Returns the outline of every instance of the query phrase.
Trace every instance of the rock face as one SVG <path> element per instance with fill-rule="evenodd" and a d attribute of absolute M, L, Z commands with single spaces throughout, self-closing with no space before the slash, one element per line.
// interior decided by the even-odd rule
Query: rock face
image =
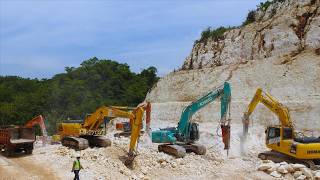
<path fill-rule="evenodd" d="M 315 49 L 320 48 L 320 4 L 319 0 L 285 0 L 287 1 L 273 3 L 265 10 L 257 10 L 255 14 L 256 22 L 240 28 L 236 28 L 226 32 L 222 40 L 210 39 L 204 42 L 195 43 L 191 53 L 186 59 L 181 69 L 198 69 L 204 67 L 212 67 L 242 62 L 248 60 L 252 60 L 277 56 L 293 53 L 298 53 L 303 50 L 308 49 Z"/>
<path fill-rule="evenodd" d="M 305 52 L 293 57 L 290 56 L 281 58 L 268 58 L 264 60 L 259 60 L 249 61 L 245 64 L 225 65 L 218 67 L 199 70 L 179 71 L 181 72 L 171 73 L 161 79 L 147 96 L 147 100 L 152 101 L 152 119 L 167 121 L 171 121 L 177 123 L 184 107 L 214 88 L 220 86 L 225 81 L 230 81 L 232 88 L 232 92 L 231 113 L 232 123 L 241 123 L 241 118 L 249 103 L 254 95 L 257 88 L 261 87 L 264 91 L 268 92 L 283 104 L 289 108 L 290 114 L 293 121 L 297 128 L 302 129 L 306 128 L 309 129 L 319 130 L 320 124 L 318 120 L 320 109 L 320 57 L 313 52 Z M 216 123 L 220 115 L 220 104 L 217 100 L 197 112 L 193 117 L 193 121 Z M 260 123 L 263 125 L 278 124 L 278 118 L 268 109 L 262 105 L 258 105 L 250 118 L 255 123 Z M 153 128 L 157 128 L 157 124 L 152 124 Z"/>
<path fill-rule="evenodd" d="M 195 44 L 191 54 L 184 63 L 185 70 L 193 60 L 193 69 L 173 72 L 163 77 L 159 81 L 148 94 L 146 99 L 152 102 L 152 119 L 167 120 L 177 123 L 184 107 L 214 88 L 223 84 L 224 81 L 230 81 L 232 88 L 232 100 L 231 107 L 232 123 L 241 123 L 241 118 L 255 92 L 258 87 L 269 93 L 289 108 L 291 117 L 297 128 L 319 130 L 320 123 L 317 118 L 320 114 L 320 55 L 316 52 L 320 51 L 320 0 L 287 0 L 271 4 L 267 10 L 256 12 L 256 19 L 260 20 L 243 27 L 226 32 L 223 40 L 215 41 L 211 39 Z M 202 122 L 206 121 L 216 123 L 219 118 L 220 104 L 215 102 L 203 108 L 192 117 L 194 121 Z M 260 105 L 251 116 L 252 120 L 263 125 L 278 124 L 277 117 L 266 108 Z M 201 63 L 202 68 L 198 69 Z M 158 125 L 153 125 L 156 129 Z"/>

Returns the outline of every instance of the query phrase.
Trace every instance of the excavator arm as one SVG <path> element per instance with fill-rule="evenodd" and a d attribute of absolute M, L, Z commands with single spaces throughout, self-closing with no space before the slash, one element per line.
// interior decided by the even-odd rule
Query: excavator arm
<path fill-rule="evenodd" d="M 84 123 L 83 128 L 87 129 L 88 130 L 95 130 L 99 129 L 100 125 L 104 122 L 104 118 L 107 117 L 112 119 L 113 118 L 119 117 L 124 118 L 132 118 L 132 113 L 128 111 L 122 110 L 115 107 L 109 107 L 103 106 L 99 108 L 94 112 L 94 113 L 86 117 Z"/>
<path fill-rule="evenodd" d="M 24 126 L 24 127 L 31 128 L 35 126 L 37 124 L 39 125 L 42 133 L 43 138 L 42 136 L 42 139 L 43 145 L 45 145 L 47 140 L 47 136 L 48 136 L 46 128 L 44 121 L 44 119 L 42 115 L 38 115 L 40 116 L 37 116 L 27 122 Z"/>
<path fill-rule="evenodd" d="M 47 137 L 47 132 L 46 127 L 44 121 L 44 119 L 42 115 L 38 115 L 40 116 L 37 116 L 27 122 L 24 126 L 24 127 L 31 128 L 35 126 L 37 124 L 39 125 L 42 132 L 42 135 L 46 137 Z"/>
<path fill-rule="evenodd" d="M 138 140 L 140 136 L 144 111 L 146 111 L 146 130 L 147 134 L 149 134 L 150 128 L 151 107 L 151 106 L 150 102 L 145 102 L 140 104 L 139 104 L 136 109 L 133 110 L 133 118 L 129 120 L 131 120 L 132 121 L 130 143 L 129 149 L 128 156 L 125 162 L 126 167 L 127 166 L 131 166 L 134 159 L 136 155 L 135 153 Z"/>
<path fill-rule="evenodd" d="M 243 121 L 243 136 L 246 137 L 248 133 L 249 119 L 250 116 L 253 112 L 258 104 L 261 103 L 271 111 L 278 116 L 280 123 L 282 127 L 288 127 L 293 128 L 293 124 L 290 118 L 288 109 L 284 106 L 268 93 L 264 92 L 263 92 L 261 88 L 258 88 L 248 107 L 246 112 L 244 113 L 242 121 Z"/>
<path fill-rule="evenodd" d="M 231 92 L 229 83 L 225 82 L 224 85 L 210 92 L 196 101 L 192 103 L 184 109 L 183 113 L 182 114 L 178 125 L 178 129 L 179 133 L 183 135 L 187 135 L 188 133 L 188 126 L 193 115 L 195 113 L 208 104 L 220 97 L 221 101 L 221 119 L 220 121 L 222 125 L 226 125 L 226 120 L 227 112 L 231 98 Z"/>
<path fill-rule="evenodd" d="M 191 104 L 185 108 L 181 116 L 178 126 L 178 131 L 180 136 L 188 141 L 191 139 L 191 133 L 193 133 L 189 130 L 192 129 L 192 125 L 190 122 L 191 117 L 192 119 L 193 114 L 200 110 L 200 109 L 204 107 L 215 100 L 220 97 L 221 113 L 220 125 L 222 130 L 222 134 L 223 142 L 225 145 L 225 149 L 229 149 L 230 143 L 230 122 L 227 118 L 227 114 L 231 99 L 231 91 L 230 84 L 226 81 L 223 85 L 215 89 L 199 99 Z"/>

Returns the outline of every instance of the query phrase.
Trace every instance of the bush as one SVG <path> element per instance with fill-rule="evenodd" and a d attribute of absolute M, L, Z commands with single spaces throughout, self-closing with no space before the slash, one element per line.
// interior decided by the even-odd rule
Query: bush
<path fill-rule="evenodd" d="M 234 29 L 234 27 L 224 27 L 222 26 L 216 29 L 212 29 L 211 27 L 206 28 L 201 34 L 201 36 L 200 40 L 197 40 L 196 43 L 199 42 L 204 42 L 210 38 L 214 39 L 215 41 L 219 40 L 224 39 L 224 33 L 229 30 Z"/>
<path fill-rule="evenodd" d="M 270 5 L 274 3 L 276 1 L 268 1 L 264 2 L 260 2 L 260 5 L 257 6 L 258 11 L 259 10 L 266 11 Z"/>
<path fill-rule="evenodd" d="M 249 11 L 249 12 L 246 19 L 243 23 L 242 26 L 252 23 L 256 21 L 255 17 L 256 11 L 260 10 L 262 11 L 266 11 L 269 7 L 271 5 L 278 2 L 282 2 L 281 3 L 285 1 L 286 0 L 270 0 L 272 1 L 267 0 L 266 2 L 262 2 L 258 5 L 256 10 L 253 10 Z M 272 11 L 272 15 L 274 15 L 276 13 L 276 9 L 273 9 Z"/>
<path fill-rule="evenodd" d="M 256 11 L 253 10 L 249 11 L 249 12 L 246 19 L 243 23 L 242 26 L 243 26 L 247 25 L 256 21 L 255 16 Z"/>

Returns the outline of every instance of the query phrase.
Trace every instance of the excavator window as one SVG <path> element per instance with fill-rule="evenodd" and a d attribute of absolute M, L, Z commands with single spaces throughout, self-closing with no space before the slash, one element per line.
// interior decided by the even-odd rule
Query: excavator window
<path fill-rule="evenodd" d="M 280 128 L 270 127 L 268 133 L 268 139 L 275 138 L 276 137 L 280 137 Z"/>
<path fill-rule="evenodd" d="M 293 139 L 293 132 L 292 128 L 286 127 L 284 127 L 283 130 L 283 140 L 289 139 Z"/>

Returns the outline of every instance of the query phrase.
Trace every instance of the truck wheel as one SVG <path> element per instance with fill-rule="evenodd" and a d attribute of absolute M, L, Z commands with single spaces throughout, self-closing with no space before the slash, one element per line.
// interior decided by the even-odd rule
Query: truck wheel
<path fill-rule="evenodd" d="M 12 153 L 11 149 L 7 148 L 5 148 L 4 155 L 8 157 L 12 156 L 13 153 Z"/>
<path fill-rule="evenodd" d="M 26 149 L 25 152 L 25 154 L 29 154 L 27 155 L 32 154 L 33 150 L 31 149 Z"/>

